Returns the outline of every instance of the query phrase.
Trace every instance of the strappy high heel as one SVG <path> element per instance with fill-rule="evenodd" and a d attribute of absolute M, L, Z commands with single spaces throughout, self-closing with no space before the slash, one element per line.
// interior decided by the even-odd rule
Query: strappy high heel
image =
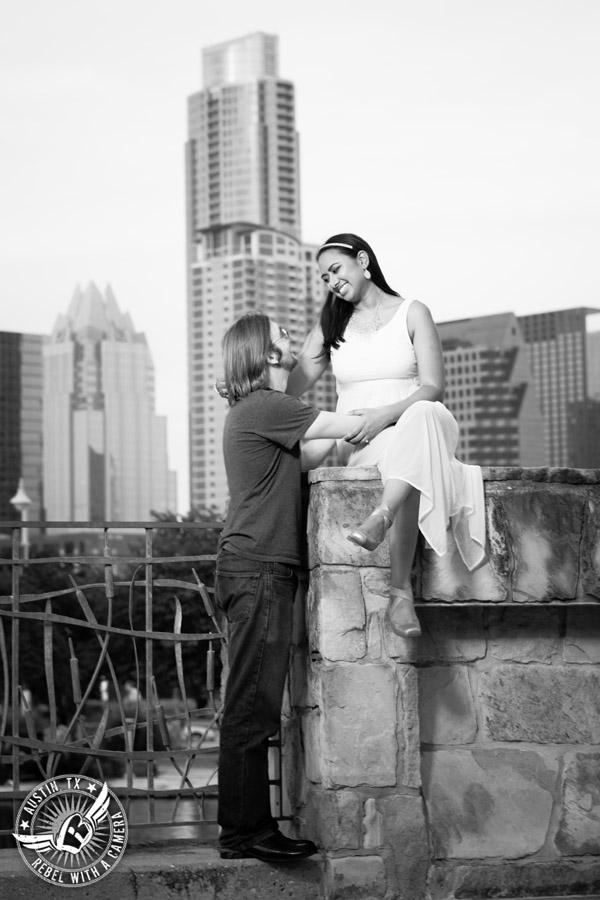
<path fill-rule="evenodd" d="M 394 633 L 405 638 L 415 638 L 421 636 L 421 627 L 415 611 L 413 597 L 411 591 L 398 588 L 391 586 L 389 603 L 385 615 L 386 622 Z"/>
<path fill-rule="evenodd" d="M 382 542 L 386 533 L 394 522 L 395 515 L 385 506 L 380 506 L 373 511 L 365 521 L 348 535 L 347 539 L 357 545 L 371 551 L 376 549 Z"/>

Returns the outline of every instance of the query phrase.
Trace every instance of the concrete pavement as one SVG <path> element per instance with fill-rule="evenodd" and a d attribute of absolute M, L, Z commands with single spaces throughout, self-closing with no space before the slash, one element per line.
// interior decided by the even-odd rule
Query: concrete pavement
<path fill-rule="evenodd" d="M 140 845 L 128 848 L 115 871 L 98 881 L 73 889 L 47 883 L 27 867 L 16 849 L 0 850 L 0 900 L 45 900 L 59 896 L 89 900 L 276 900 L 317 900 L 321 897 L 322 863 L 318 856 L 291 864 L 271 865 L 252 860 L 221 860 L 214 846 L 198 846 L 187 841 Z"/>

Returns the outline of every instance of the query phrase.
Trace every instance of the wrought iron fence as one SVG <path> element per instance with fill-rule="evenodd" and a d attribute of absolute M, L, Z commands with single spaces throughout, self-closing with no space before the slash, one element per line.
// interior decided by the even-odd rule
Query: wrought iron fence
<path fill-rule="evenodd" d="M 58 774 L 86 775 L 106 781 L 126 808 L 131 841 L 177 836 L 206 840 L 216 836 L 217 769 L 221 674 L 226 640 L 215 610 L 213 583 L 216 543 L 220 524 L 210 521 L 154 523 L 0 523 L 7 536 L 0 550 L 0 846 L 15 847 L 12 833 L 19 806 L 33 786 Z M 285 819 L 281 805 L 281 745 L 276 739 L 270 747 L 274 812 Z M 190 542 L 207 552 L 189 554 Z M 29 536 L 39 530 L 30 554 Z"/>

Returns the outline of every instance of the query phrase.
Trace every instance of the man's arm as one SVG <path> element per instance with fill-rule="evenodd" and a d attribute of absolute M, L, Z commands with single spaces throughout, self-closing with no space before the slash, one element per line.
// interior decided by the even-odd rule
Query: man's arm
<path fill-rule="evenodd" d="M 342 438 L 356 430 L 357 421 L 360 417 L 325 411 L 321 411 L 315 420 L 309 427 L 303 436 L 303 440 L 310 440 L 328 438 Z"/>
<path fill-rule="evenodd" d="M 306 471 L 316 468 L 321 465 L 330 452 L 335 448 L 335 438 L 344 438 L 348 434 L 355 433 L 357 421 L 360 417 L 330 412 L 322 411 L 307 430 L 301 442 L 302 470 Z"/>

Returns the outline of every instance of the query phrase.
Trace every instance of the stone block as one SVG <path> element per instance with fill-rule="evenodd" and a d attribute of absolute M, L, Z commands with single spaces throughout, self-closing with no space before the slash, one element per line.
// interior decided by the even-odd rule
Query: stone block
<path fill-rule="evenodd" d="M 509 531 L 506 520 L 505 512 L 498 495 L 497 485 L 493 483 L 488 483 L 484 485 L 486 508 L 486 519 L 487 561 L 499 580 L 508 587 L 509 579 L 511 572 L 509 542 Z M 512 489 L 503 487 L 503 491 Z"/>
<path fill-rule="evenodd" d="M 325 787 L 340 785 L 352 786 L 362 784 L 385 786 L 395 786 L 398 755 L 396 729 L 399 686 L 394 667 L 374 664 L 346 665 L 323 666 L 321 671 L 323 700 L 320 721 L 320 747 L 322 767 L 322 780 Z"/>
<path fill-rule="evenodd" d="M 440 859 L 522 858 L 537 853 L 545 843 L 551 816 L 558 766 L 556 760 L 533 751 L 508 750 L 465 751 L 461 750 L 425 752 L 422 757 L 423 790 L 431 829 L 434 857 Z"/>
<path fill-rule="evenodd" d="M 355 661 L 365 656 L 366 652 L 365 626 L 366 622 L 360 575 L 356 569 L 336 566 L 327 566 L 314 570 L 309 597 L 309 645 L 311 650 L 319 652 L 323 658 L 333 661 Z"/>
<path fill-rule="evenodd" d="M 428 834 L 422 797 L 401 795 L 378 798 L 376 802 L 383 819 L 383 839 L 385 847 L 392 852 L 388 860 L 388 879 L 394 891 L 394 896 L 416 900 L 426 896 L 426 881 L 429 865 Z"/>
<path fill-rule="evenodd" d="M 395 634 L 385 622 L 385 613 L 388 605 L 390 592 L 390 579 L 389 572 L 383 569 L 373 568 L 364 568 L 360 570 L 363 588 L 362 588 L 368 622 L 367 639 L 368 655 L 372 658 L 392 658 L 402 662 L 414 662 L 418 657 L 418 641 L 403 638 Z"/>
<path fill-rule="evenodd" d="M 561 612 L 555 608 L 531 608 L 506 607 L 501 609 L 490 610 L 487 614 L 488 618 L 489 653 L 494 659 L 527 663 L 535 662 L 549 663 L 559 658 L 561 649 L 560 628 L 560 620 Z"/>
<path fill-rule="evenodd" d="M 582 550 L 582 587 L 583 593 L 596 598 L 600 598 L 600 487 L 596 485 L 588 490 L 588 500 L 587 513 Z"/>
<path fill-rule="evenodd" d="M 499 533 L 504 528 L 504 550 L 492 549 L 492 564 L 498 572 L 507 572 L 510 584 L 509 599 L 520 602 L 576 598 L 578 586 L 582 529 L 587 504 L 585 495 L 578 487 L 562 484 L 545 485 L 521 482 L 510 486 L 502 485 L 501 491 L 487 490 L 490 519 Z"/>
<path fill-rule="evenodd" d="M 487 485 L 496 483 L 502 490 L 502 484 L 508 482 L 520 482 L 532 484 L 570 484 L 582 486 L 594 486 L 600 485 L 600 470 L 596 468 L 537 467 L 488 466 L 481 469 L 484 481 Z"/>
<path fill-rule="evenodd" d="M 363 834 L 363 849 L 370 850 L 381 848 L 383 844 L 383 816 L 378 810 L 375 798 L 368 798 L 364 804 L 364 816 L 362 820 Z"/>
<path fill-rule="evenodd" d="M 562 811 L 555 841 L 556 847 L 563 856 L 588 855 L 600 856 L 600 753 L 577 753 L 565 755 L 562 789 Z"/>
<path fill-rule="evenodd" d="M 320 849 L 331 852 L 358 850 L 361 843 L 361 823 L 363 812 L 362 798 L 356 792 L 345 790 L 332 791 L 313 786 L 308 792 L 302 815 L 305 825 L 304 832 L 316 841 Z"/>
<path fill-rule="evenodd" d="M 419 788 L 421 783 L 420 770 L 420 735 L 418 709 L 418 679 L 417 670 L 411 665 L 396 665 L 396 673 L 399 687 L 397 715 L 397 735 L 398 757 L 397 784 L 407 787 Z"/>
<path fill-rule="evenodd" d="M 384 654 L 383 633 L 382 635 L 383 621 L 383 614 L 375 614 L 367 617 L 367 623 L 366 637 L 367 645 L 367 656 L 371 659 L 381 659 Z"/>
<path fill-rule="evenodd" d="M 500 666 L 481 674 L 479 682 L 479 694 L 486 735 L 493 741 L 528 741 L 536 743 L 600 744 L 600 670 L 577 667 L 509 664 Z"/>
<path fill-rule="evenodd" d="M 386 878 L 383 860 L 378 856 L 352 856 L 354 857 L 331 858 L 326 859 L 324 875 L 325 893 L 326 900 L 374 900 L 385 896 L 386 890 Z"/>
<path fill-rule="evenodd" d="M 566 635 L 564 641 L 564 662 L 600 665 L 600 604 L 596 607 L 575 607 L 567 610 L 567 620 Z"/>
<path fill-rule="evenodd" d="M 309 567 L 312 569 L 320 565 L 389 566 L 389 547 L 387 538 L 373 553 L 365 550 L 348 541 L 347 536 L 352 529 L 366 518 L 381 500 L 382 484 L 377 470 L 362 470 L 367 473 L 376 472 L 376 478 L 371 477 L 365 481 L 350 478 L 333 481 L 325 480 L 311 486 L 308 526 L 308 549 Z M 358 471 L 354 469 L 341 472 L 353 477 Z"/>
<path fill-rule="evenodd" d="M 362 590 L 367 616 L 384 613 L 388 603 L 390 587 L 390 572 L 383 569 L 375 567 L 364 567 L 360 569 L 360 574 L 362 585 Z"/>
<path fill-rule="evenodd" d="M 487 650 L 483 622 L 483 614 L 481 608 L 455 606 L 451 608 L 429 607 L 425 605 L 419 607 L 417 611 L 422 624 L 423 634 L 416 644 L 417 657 L 420 664 L 433 663 L 472 662 L 485 656 Z"/>
<path fill-rule="evenodd" d="M 322 704 L 322 684 L 321 671 L 324 665 L 325 665 L 319 655 L 316 653 L 307 658 L 307 678 L 306 691 L 304 695 L 305 702 L 303 706 L 310 709 L 320 708 Z"/>
<path fill-rule="evenodd" d="M 420 596 L 425 600 L 437 600 L 451 602 L 459 602 L 467 600 L 489 601 L 491 603 L 504 601 L 507 597 L 507 588 L 506 581 L 494 568 L 491 558 L 473 572 L 469 572 L 454 543 L 450 540 L 448 552 L 442 558 L 430 549 L 424 549 L 421 556 L 422 564 Z"/>
<path fill-rule="evenodd" d="M 304 770 L 307 779 L 314 784 L 319 783 L 322 778 L 322 768 L 320 732 L 320 713 L 318 709 L 314 709 L 305 713 L 301 719 L 302 744 L 303 748 Z M 291 749 L 295 765 L 299 765 L 302 757 L 298 758 Z"/>
<path fill-rule="evenodd" d="M 447 900 L 451 898 L 458 900 L 483 900 L 487 898 L 551 898 L 584 897 L 597 898 L 600 894 L 600 861 L 582 862 L 538 862 L 530 861 L 526 863 L 501 861 L 496 863 L 473 863 L 469 865 L 454 865 L 434 864 L 431 869 L 429 879 L 430 900 Z"/>
<path fill-rule="evenodd" d="M 463 666 L 438 666 L 419 669 L 419 719 L 421 744 L 470 744 L 477 738 L 477 721 L 473 695 L 469 679 L 468 669 Z"/>

